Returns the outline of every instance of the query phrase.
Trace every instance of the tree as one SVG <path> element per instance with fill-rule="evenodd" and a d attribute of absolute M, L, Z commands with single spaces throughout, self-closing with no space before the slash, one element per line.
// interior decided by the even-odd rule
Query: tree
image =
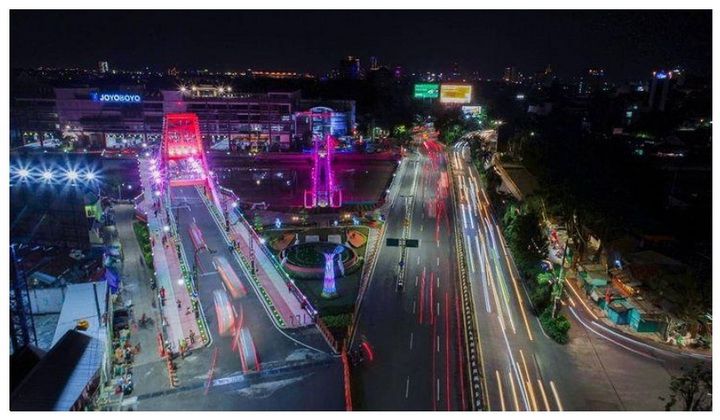
<path fill-rule="evenodd" d="M 550 288 L 548 284 L 544 284 L 542 285 L 538 285 L 532 289 L 532 291 L 530 294 L 530 299 L 536 314 L 538 315 L 543 313 L 545 309 L 549 307 L 551 303 L 551 295 Z"/>
<path fill-rule="evenodd" d="M 684 366 L 681 370 L 685 373 L 680 376 L 672 376 L 670 384 L 670 398 L 660 397 L 661 401 L 666 401 L 665 409 L 669 412 L 678 402 L 682 404 L 682 410 L 687 411 L 712 411 L 712 372 L 701 363 L 697 363 L 691 370 L 686 370 Z"/>
<path fill-rule="evenodd" d="M 526 210 L 516 217 L 506 229 L 505 235 L 513 255 L 518 266 L 525 270 L 537 264 L 545 255 L 547 251 L 547 239 L 540 225 L 540 218 L 536 211 L 525 209 Z"/>

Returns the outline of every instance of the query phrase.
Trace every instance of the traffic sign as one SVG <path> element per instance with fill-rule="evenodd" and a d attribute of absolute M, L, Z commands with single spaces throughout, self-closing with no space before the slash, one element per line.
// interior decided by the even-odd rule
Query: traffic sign
<path fill-rule="evenodd" d="M 400 246 L 400 240 L 397 238 L 386 238 L 386 246 L 395 247 Z"/>
<path fill-rule="evenodd" d="M 390 238 L 386 238 L 386 246 L 393 247 L 398 247 L 402 246 L 406 247 L 419 248 L 419 239 L 412 239 Z"/>
<path fill-rule="evenodd" d="M 415 239 L 406 239 L 404 240 L 406 248 L 407 247 L 418 248 L 419 246 L 419 240 Z"/>

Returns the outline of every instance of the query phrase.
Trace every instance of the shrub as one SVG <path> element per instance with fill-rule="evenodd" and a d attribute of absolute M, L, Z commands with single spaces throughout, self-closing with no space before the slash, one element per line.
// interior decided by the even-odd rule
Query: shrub
<path fill-rule="evenodd" d="M 532 290 L 530 294 L 530 299 L 535 311 L 536 315 L 541 314 L 550 306 L 551 302 L 551 295 L 549 286 L 546 284 L 542 285 L 538 285 L 534 288 Z"/>
<path fill-rule="evenodd" d="M 550 306 L 545 309 L 540 317 L 541 324 L 548 335 L 555 341 L 561 344 L 566 344 L 569 339 L 568 332 L 570 328 L 570 323 L 564 315 L 559 315 L 553 319 L 552 316 L 552 306 Z"/>
<path fill-rule="evenodd" d="M 322 317 L 323 321 L 328 328 L 342 328 L 346 327 L 350 325 L 352 321 L 352 313 L 344 313 L 336 315 L 327 315 Z"/>

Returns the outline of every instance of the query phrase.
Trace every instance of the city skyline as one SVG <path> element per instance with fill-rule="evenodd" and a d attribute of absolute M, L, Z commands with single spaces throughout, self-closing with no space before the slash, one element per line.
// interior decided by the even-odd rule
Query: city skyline
<path fill-rule="evenodd" d="M 589 68 L 604 67 L 610 80 L 646 79 L 649 70 L 679 66 L 703 77 L 710 74 L 710 13 L 703 11 L 454 11 L 437 11 L 193 11 L 12 11 L 10 55 L 14 67 L 72 67 L 97 68 L 98 62 L 107 60 L 113 68 L 150 68 L 154 70 L 206 68 L 218 72 L 252 69 L 279 70 L 324 74 L 338 67 L 339 61 L 346 56 L 360 56 L 362 68 L 369 67 L 371 57 L 376 57 L 379 65 L 400 66 L 407 72 L 450 72 L 456 62 L 461 72 L 468 75 L 475 73 L 484 78 L 497 78 L 507 66 L 512 66 L 529 75 L 551 66 L 558 76 L 568 78 L 582 74 Z M 132 31 L 105 32 L 111 26 L 132 27 Z M 103 31 L 104 43 L 95 46 L 93 35 Z M 177 24 L 158 29 L 157 22 L 172 21 Z M 348 21 L 358 22 L 357 28 L 347 29 Z M 54 38 L 49 34 L 61 32 L 65 36 Z"/>

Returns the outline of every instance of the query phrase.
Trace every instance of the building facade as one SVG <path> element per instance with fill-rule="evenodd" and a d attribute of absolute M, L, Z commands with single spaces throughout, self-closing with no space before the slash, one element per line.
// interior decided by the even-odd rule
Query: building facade
<path fill-rule="evenodd" d="M 91 87 L 75 88 L 54 88 L 51 93 L 43 96 L 25 95 L 13 98 L 11 106 L 11 134 L 13 146 L 56 147 L 62 143 L 75 142 L 77 147 L 93 150 L 102 149 L 120 149 L 158 144 L 162 133 L 164 113 L 190 112 L 198 115 L 202 135 L 207 147 L 217 150 L 232 150 L 238 147 L 244 149 L 248 147 L 267 150 L 286 150 L 295 138 L 301 138 L 310 127 L 296 124 L 296 113 L 317 106 L 329 106 L 336 110 L 334 129 L 336 135 L 347 135 L 355 126 L 355 101 L 302 102 L 300 92 L 234 93 L 231 87 L 200 86 L 184 87 L 174 90 L 147 91 L 138 86 L 110 90 Z"/>

